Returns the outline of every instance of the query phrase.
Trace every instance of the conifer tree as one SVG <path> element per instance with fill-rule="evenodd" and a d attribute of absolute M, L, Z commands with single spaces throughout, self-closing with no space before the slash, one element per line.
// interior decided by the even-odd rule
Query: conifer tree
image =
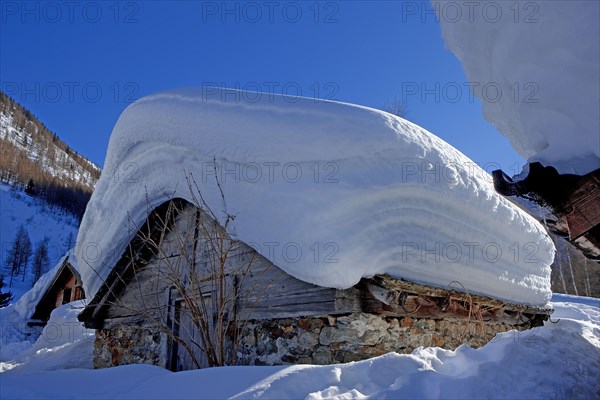
<path fill-rule="evenodd" d="M 32 254 L 31 242 L 28 234 L 24 226 L 20 225 L 10 248 L 9 247 L 6 263 L 7 269 L 10 274 L 9 286 L 12 287 L 13 278 L 19 274 L 23 274 L 23 282 L 25 278 L 26 267 Z"/>
<path fill-rule="evenodd" d="M 49 263 L 48 248 L 48 237 L 44 237 L 37 245 L 34 254 L 32 264 L 32 274 L 33 272 L 32 286 L 36 283 L 41 276 L 43 274 L 47 271 Z"/>
<path fill-rule="evenodd" d="M 4 284 L 4 276 L 0 275 L 0 308 L 6 307 L 12 300 L 13 296 L 11 291 L 3 292 Z"/>

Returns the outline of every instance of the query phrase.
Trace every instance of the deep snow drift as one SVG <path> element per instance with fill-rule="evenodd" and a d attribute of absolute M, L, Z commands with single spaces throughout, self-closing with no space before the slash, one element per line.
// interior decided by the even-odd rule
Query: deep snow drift
<path fill-rule="evenodd" d="M 41 327 L 31 327 L 27 325 L 35 311 L 38 304 L 53 281 L 64 260 L 68 257 L 71 264 L 75 269 L 77 265 L 75 256 L 71 250 L 61 258 L 49 271 L 42 275 L 31 289 L 26 292 L 7 307 L 0 309 L 0 362 L 14 359 L 14 355 L 26 348 L 29 348 L 32 342 L 39 336 Z M 80 325 L 74 317 L 70 324 Z M 72 303 L 67 306 L 72 309 L 75 303 Z M 0 366 L 0 372 L 7 367 L 5 366 Z M 80 308 L 79 312 L 81 311 L 83 303 L 79 303 Z"/>
<path fill-rule="evenodd" d="M 446 45 L 460 60 L 477 97 L 482 100 L 484 117 L 510 140 L 514 148 L 530 162 L 538 161 L 547 166 L 554 166 L 561 173 L 585 174 L 600 167 L 600 63 L 600 1 L 477 2 L 470 5 L 463 3 L 433 1 L 433 5 L 438 15 Z"/>
<path fill-rule="evenodd" d="M 441 287 L 458 280 L 466 290 L 514 302 L 544 306 L 550 298 L 550 265 L 555 254 L 552 243 L 539 222 L 496 193 L 490 177 L 459 151 L 417 125 L 381 111 L 348 104 L 260 94 L 243 94 L 232 91 L 185 89 L 147 96 L 128 107 L 118 120 L 111 136 L 103 173 L 90 200 L 79 231 L 77 256 L 86 294 L 92 298 L 129 241 L 132 227 L 140 227 L 150 210 L 173 196 L 193 200 L 185 178 L 192 173 L 206 202 L 219 217 L 224 209 L 235 215 L 234 234 L 284 270 L 297 278 L 323 286 L 349 288 L 363 277 L 381 273 Z M 222 203 L 215 181 L 215 170 L 224 192 L 226 206 Z"/>
<path fill-rule="evenodd" d="M 436 348 L 419 348 L 409 355 L 391 353 L 365 361 L 325 366 L 231 367 L 213 368 L 175 373 L 150 365 L 133 365 L 97 370 L 88 370 L 93 346 L 89 332 L 72 326 L 75 321 L 74 310 L 64 306 L 53 313 L 50 321 L 54 327 L 38 340 L 34 346 L 4 365 L 12 369 L 0 374 L 0 398 L 5 399 L 92 399 L 215 399 L 232 397 L 243 398 L 302 398 L 311 399 L 334 398 L 354 399 L 367 398 L 385 399 L 414 398 L 467 398 L 544 399 L 551 398 L 588 399 L 600 397 L 600 304 L 600 300 L 557 295 L 551 304 L 555 311 L 552 322 L 546 322 L 545 326 L 524 332 L 510 331 L 499 335 L 484 347 L 476 350 L 464 345 L 453 351 Z M 57 327 L 63 327 L 59 338 Z M 64 369 L 56 370 L 62 364 Z"/>
<path fill-rule="evenodd" d="M 2 337 L 0 341 L 0 372 L 12 371 L 12 373 L 21 372 L 28 373 L 74 368 L 92 368 L 93 346 L 96 331 L 84 328 L 77 319 L 77 315 L 82 311 L 85 305 L 85 301 L 81 300 L 60 306 L 52 311 L 49 321 L 33 343 L 30 337 L 22 338 L 20 343 L 17 337 Z M 0 314 L 6 327 L 9 322 L 13 326 L 20 323 L 24 325 L 27 320 L 14 318 L 15 314 L 9 309 L 1 309 Z"/>

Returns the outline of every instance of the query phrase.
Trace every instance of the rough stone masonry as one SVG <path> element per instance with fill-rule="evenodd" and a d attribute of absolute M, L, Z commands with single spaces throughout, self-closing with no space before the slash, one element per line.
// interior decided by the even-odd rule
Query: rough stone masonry
<path fill-rule="evenodd" d="M 460 320 L 401 317 L 389 317 L 365 313 L 355 313 L 343 316 L 311 317 L 245 321 L 241 327 L 241 338 L 235 349 L 237 357 L 236 365 L 249 365 L 314 364 L 320 365 L 363 360 L 390 352 L 410 353 L 419 346 L 435 346 L 453 350 L 465 342 L 473 347 L 480 347 L 486 344 L 498 333 L 513 329 L 520 331 L 528 329 L 527 325 L 509 325 L 505 323 Z M 167 367 L 167 335 L 149 326 L 122 325 L 97 331 L 94 350 L 94 368 L 101 368 L 136 363 L 144 363 Z M 530 330 L 519 335 L 533 335 L 536 330 Z"/>

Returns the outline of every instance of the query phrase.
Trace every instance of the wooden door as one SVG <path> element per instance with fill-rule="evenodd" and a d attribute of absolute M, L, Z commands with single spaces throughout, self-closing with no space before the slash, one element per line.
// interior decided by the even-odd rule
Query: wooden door
<path fill-rule="evenodd" d="M 173 319 L 174 323 L 173 330 L 176 335 L 187 343 L 192 350 L 196 359 L 199 363 L 201 368 L 205 368 L 209 367 L 207 358 L 202 346 L 202 340 L 191 315 L 183 300 L 178 300 L 174 302 L 174 312 Z M 183 346 L 172 340 L 171 349 L 171 363 L 170 370 L 177 371 L 191 370 L 197 368 L 189 351 Z M 211 315 L 208 319 L 209 325 L 209 332 L 213 331 L 214 318 Z M 205 302 L 210 306 L 211 296 L 208 294 L 203 296 Z M 212 311 L 212 306 L 207 308 Z"/>

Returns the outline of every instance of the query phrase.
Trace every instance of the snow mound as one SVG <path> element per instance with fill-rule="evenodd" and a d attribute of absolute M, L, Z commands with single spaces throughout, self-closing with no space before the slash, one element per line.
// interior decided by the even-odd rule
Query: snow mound
<path fill-rule="evenodd" d="M 350 288 L 363 277 L 382 273 L 443 288 L 458 280 L 467 291 L 519 303 L 545 305 L 550 297 L 550 267 L 555 249 L 540 223 L 495 192 L 491 177 L 458 151 L 421 127 L 385 112 L 354 105 L 308 99 L 258 95 L 255 102 L 230 90 L 183 89 L 148 96 L 129 106 L 120 117 L 112 133 L 103 172 L 84 215 L 77 242 L 77 258 L 86 293 L 92 299 L 131 239 L 131 226 L 140 227 L 151 210 L 172 196 L 194 201 L 185 178 L 192 174 L 207 204 L 219 217 L 224 209 L 236 216 L 233 233 L 275 264 L 297 278 L 320 286 Z M 214 179 L 217 174 L 227 203 L 225 207 Z"/>
<path fill-rule="evenodd" d="M 48 371 L 60 369 L 79 368 L 92 368 L 93 350 L 93 344 L 96 331 L 84 328 L 82 323 L 77 320 L 77 316 L 83 309 L 85 305 L 84 299 L 66 304 L 53 310 L 48 321 L 38 338 L 33 344 L 29 341 L 15 342 L 11 344 L 20 344 L 24 347 L 22 351 L 12 356 L 10 360 L 4 358 L 4 362 L 0 362 L 0 372 L 6 372 L 15 373 L 25 371 L 29 373 L 40 371 Z"/>
<path fill-rule="evenodd" d="M 475 95 L 482 100 L 484 117 L 510 140 L 515 150 L 530 162 L 538 161 L 546 166 L 553 166 L 561 173 L 586 174 L 600 167 L 600 95 L 600 18 L 600 1 L 558 1 L 506 2 L 484 1 L 469 11 L 466 6 L 459 15 L 454 4 L 452 11 L 442 2 L 434 2 L 447 48 L 452 51 L 461 62 L 469 81 L 473 83 Z"/>

